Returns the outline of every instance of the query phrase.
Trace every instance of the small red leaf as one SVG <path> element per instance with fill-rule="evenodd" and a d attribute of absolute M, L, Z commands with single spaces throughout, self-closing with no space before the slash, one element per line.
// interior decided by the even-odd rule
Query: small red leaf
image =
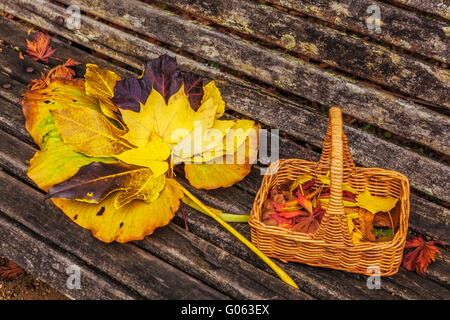
<path fill-rule="evenodd" d="M 36 34 L 34 41 L 30 41 L 26 38 L 27 44 L 27 54 L 30 55 L 33 60 L 38 61 L 40 60 L 47 63 L 49 58 L 54 54 L 56 50 L 50 47 L 50 36 L 41 32 Z"/>
<path fill-rule="evenodd" d="M 438 248 L 434 246 L 435 243 L 444 245 L 442 242 L 434 241 L 430 241 L 426 243 L 424 241 L 421 237 L 406 240 L 405 249 L 415 249 L 404 255 L 403 262 L 403 267 L 410 271 L 416 271 L 419 275 L 423 275 L 426 271 L 430 263 L 436 261 L 436 254 L 440 252 Z"/>

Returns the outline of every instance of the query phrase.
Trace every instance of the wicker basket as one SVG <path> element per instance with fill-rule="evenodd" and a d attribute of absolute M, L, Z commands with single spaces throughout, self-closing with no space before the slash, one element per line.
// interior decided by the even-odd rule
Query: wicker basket
<path fill-rule="evenodd" d="M 263 180 L 254 202 L 249 222 L 251 229 L 251 240 L 258 248 L 268 256 L 282 260 L 299 262 L 314 266 L 318 266 L 331 268 L 369 275 L 379 268 L 381 276 L 396 274 L 401 263 L 408 225 L 409 211 L 409 181 L 405 176 L 397 172 L 374 168 L 356 168 L 352 159 L 342 125 L 342 115 L 339 108 L 330 108 L 330 119 L 320 161 L 315 163 L 298 159 L 281 159 L 271 164 Z M 293 181 L 300 175 L 308 174 L 314 177 L 327 174 L 329 171 L 331 176 L 330 197 L 328 208 L 317 231 L 313 234 L 296 232 L 285 228 L 265 225 L 261 220 L 263 203 L 267 199 L 270 189 L 287 181 Z M 368 189 L 372 195 L 381 196 L 390 196 L 399 198 L 398 204 L 400 212 L 399 225 L 392 240 L 381 242 L 375 242 L 363 241 L 354 245 L 349 232 L 347 220 L 342 201 L 342 185 L 343 181 L 354 188 L 358 193 Z"/>

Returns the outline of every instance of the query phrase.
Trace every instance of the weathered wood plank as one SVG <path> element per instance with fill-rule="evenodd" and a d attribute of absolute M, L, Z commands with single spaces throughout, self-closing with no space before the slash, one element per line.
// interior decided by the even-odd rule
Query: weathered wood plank
<path fill-rule="evenodd" d="M 447 39 L 448 33 L 448 26 L 444 24 L 396 7 L 377 1 L 368 2 L 364 0 L 340 0 L 339 2 L 327 0 L 269 0 L 269 1 L 320 19 L 356 32 L 369 35 L 371 37 L 389 43 L 393 45 L 413 52 L 417 52 L 423 55 L 447 63 L 450 59 L 450 50 Z M 380 8 L 381 28 L 381 32 L 377 32 L 369 29 L 366 23 L 366 19 L 372 15 L 374 11 L 368 12 L 369 6 L 375 4 Z M 416 0 L 406 0 L 408 1 L 421 2 L 426 6 L 433 7 L 433 4 L 428 4 L 428 1 Z"/>
<path fill-rule="evenodd" d="M 367 122 L 372 123 L 394 133 L 404 136 L 413 141 L 419 142 L 444 153 L 450 153 L 450 146 L 443 137 L 449 124 L 446 117 L 391 95 L 357 83 L 350 79 L 338 77 L 292 57 L 276 53 L 247 42 L 200 25 L 139 2 L 116 3 L 113 7 L 103 2 L 83 3 L 83 1 L 70 1 L 84 10 L 97 14 L 103 18 L 171 44 L 178 46 L 199 56 L 222 64 L 280 88 L 326 105 L 340 105 L 344 112 Z M 0 4 L 0 8 L 40 25 L 49 27 L 53 32 L 64 28 L 51 22 L 67 15 L 64 9 L 41 0 L 31 2 L 24 0 L 16 0 L 5 4 Z M 123 32 L 117 33 L 107 26 L 90 19 L 82 19 L 81 28 L 77 32 L 80 41 L 89 46 L 88 41 L 109 42 L 111 48 L 131 51 L 133 56 L 142 55 L 142 50 L 146 46 L 141 46 L 135 37 L 130 36 L 136 47 L 130 47 L 125 39 L 127 34 Z M 124 19 L 125 13 L 133 19 Z M 418 127 L 412 127 L 409 123 L 416 123 Z M 146 19 L 149 15 L 153 19 Z M 406 121 L 397 121 L 402 118 Z M 82 29 L 84 34 L 80 35 Z"/>
<path fill-rule="evenodd" d="M 415 9 L 436 15 L 437 15 L 450 20 L 450 2 L 443 0 L 429 0 L 425 1 L 421 0 L 390 0 L 399 4 L 408 6 Z"/>
<path fill-rule="evenodd" d="M 440 248 L 441 253 L 440 253 L 439 257 L 436 262 L 431 264 L 427 270 L 426 278 L 429 278 L 443 286 L 450 289 L 450 253 L 444 249 Z"/>
<path fill-rule="evenodd" d="M 211 286 L 216 288 L 234 298 L 241 299 L 268 299 L 272 300 L 283 299 L 311 299 L 312 297 L 281 282 L 278 278 L 271 276 L 257 268 L 202 239 L 171 223 L 166 227 L 158 229 L 155 233 L 136 244 L 189 274 L 191 274 Z"/>
<path fill-rule="evenodd" d="M 450 129 L 448 118 L 385 92 L 377 90 L 355 81 L 323 70 L 301 60 L 263 48 L 253 43 L 228 35 L 134 0 L 125 3 L 117 1 L 114 6 L 100 1 L 92 3 L 86 0 L 71 0 L 64 2 L 80 6 L 83 9 L 110 21 L 157 39 L 162 42 L 169 43 L 198 56 L 221 64 L 264 82 L 308 99 L 329 106 L 340 106 L 344 112 L 364 121 L 368 122 L 417 142 L 422 143 L 450 155 L 450 143 L 443 138 Z M 421 130 L 412 129 L 410 123 L 417 123 Z M 448 101 L 442 103 L 450 109 L 450 95 L 447 95 Z M 30 7 L 26 0 L 16 0 L 23 5 Z M 34 0 L 32 8 L 36 10 L 38 3 Z M 124 18 L 124 11 L 134 19 Z M 398 119 L 408 119 L 408 124 Z"/>
<path fill-rule="evenodd" d="M 6 132 L 15 135 L 21 139 L 31 144 L 34 142 L 26 130 L 25 125 L 25 119 L 23 115 L 19 112 L 20 110 L 18 107 L 0 97 L 0 128 Z"/>
<path fill-rule="evenodd" d="M 270 7 L 252 2 L 240 0 L 197 0 L 193 1 L 175 0 L 158 1 L 177 9 L 181 9 L 223 25 L 229 27 L 292 51 L 297 52 L 363 78 L 374 81 L 412 96 L 437 104 L 447 101 L 450 88 L 448 71 L 406 55 L 396 53 L 383 46 L 373 44 L 355 36 L 350 36 L 330 28 L 320 26 L 305 19 L 293 16 Z"/>
<path fill-rule="evenodd" d="M 44 195 L 0 171 L 0 211 L 62 248 L 72 253 L 90 265 L 97 268 L 103 272 L 112 276 L 119 282 L 133 289 L 142 296 L 152 299 L 226 299 L 225 295 L 184 273 L 149 253 L 130 244 L 104 243 L 92 237 L 91 233 L 87 230 L 77 227 L 51 203 L 44 200 Z"/>
<path fill-rule="evenodd" d="M 17 223 L 7 218 L 0 211 L 0 253 L 4 256 L 14 261 L 32 274 L 66 295 L 68 298 L 81 300 L 88 299 L 115 299 L 143 299 L 131 290 L 117 284 L 113 279 L 106 277 L 95 270 L 87 266 L 81 261 L 74 257 L 69 253 L 56 248 L 42 240 L 39 236 L 30 232 Z M 67 282 L 70 274 L 66 271 L 68 267 L 77 267 L 80 272 L 80 288 L 68 289 Z M 69 269 L 69 273 L 73 274 L 73 270 Z"/>
<path fill-rule="evenodd" d="M 305 109 L 301 105 L 273 94 L 264 89 L 181 56 L 126 33 L 93 20 L 82 16 L 81 28 L 74 33 L 53 22 L 66 12 L 55 5 L 52 9 L 54 14 L 47 12 L 41 12 L 47 19 L 29 11 L 24 12 L 22 7 L 17 13 L 24 19 L 37 24 L 72 40 L 138 68 L 143 66 L 142 60 L 156 57 L 164 53 L 168 53 L 176 57 L 180 65 L 185 69 L 216 79 L 229 108 L 266 124 L 274 123 L 270 120 L 274 115 L 295 110 L 294 117 L 288 117 L 289 113 L 279 116 L 288 118 L 286 130 L 295 137 L 310 142 L 314 145 L 320 147 L 326 126 L 325 118 Z M 436 162 L 358 130 L 354 130 L 355 139 L 352 146 L 354 160 L 362 165 L 380 167 L 400 171 L 410 178 L 411 185 L 421 191 L 426 192 L 449 202 L 450 197 L 446 188 L 448 171 L 444 166 Z M 403 121 L 404 125 L 417 122 L 409 122 L 408 117 L 395 119 Z M 410 162 L 404 163 L 404 159 L 412 159 L 418 165 L 410 167 Z M 363 155 L 367 154 L 376 154 L 377 158 L 369 159 Z M 420 124 L 413 130 L 420 131 L 425 128 Z M 282 128 L 286 128 L 285 124 L 278 119 L 275 123 L 280 123 Z M 369 141 L 360 146 L 356 145 L 358 141 Z M 436 130 L 440 130 L 436 124 L 429 123 Z M 422 168 L 426 167 L 431 169 L 417 171 L 417 167 Z M 284 106 L 294 107 L 285 111 Z M 440 168 L 435 175 L 435 167 Z M 420 159 L 418 164 L 414 159 Z M 128 43 L 135 43 L 130 47 Z M 87 33 L 91 38 L 86 38 Z M 9 8 L 17 8 L 10 5 Z M 311 127 L 311 123 L 317 124 Z"/>

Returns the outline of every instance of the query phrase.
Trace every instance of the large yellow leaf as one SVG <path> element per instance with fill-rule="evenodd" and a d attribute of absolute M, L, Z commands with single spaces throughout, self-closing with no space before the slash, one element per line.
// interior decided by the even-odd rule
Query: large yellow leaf
<path fill-rule="evenodd" d="M 256 159 L 258 148 L 258 139 L 248 139 L 240 146 L 235 154 L 231 156 L 225 156 L 214 159 L 207 163 L 195 164 L 185 164 L 185 173 L 186 177 L 192 186 L 199 189 L 213 189 L 221 187 L 229 187 L 240 181 L 250 172 L 252 164 Z M 219 159 L 221 163 L 216 163 Z"/>
<path fill-rule="evenodd" d="M 26 92 L 22 101 L 23 110 L 26 120 L 26 128 L 38 146 L 41 146 L 43 138 L 47 135 L 49 131 L 53 129 L 53 119 L 50 114 L 50 109 L 54 110 L 59 109 L 75 107 L 100 111 L 98 100 L 85 94 L 85 83 L 83 79 L 75 79 L 73 80 L 55 80 L 45 89 L 29 91 Z"/>
<path fill-rule="evenodd" d="M 175 163 L 187 162 L 186 163 L 194 162 L 196 163 L 209 162 L 214 159 L 227 155 L 233 155 L 243 145 L 250 135 L 254 135 L 253 139 L 257 139 L 258 129 L 253 120 L 240 120 L 234 121 L 228 120 L 216 120 L 211 128 L 203 132 L 197 133 L 193 132 L 177 145 L 173 149 L 173 159 Z M 198 138 L 200 134 L 202 139 Z"/>
<path fill-rule="evenodd" d="M 397 198 L 390 197 L 386 197 L 372 196 L 367 188 L 363 193 L 357 194 L 356 201 L 359 207 L 365 209 L 373 214 L 380 212 L 388 212 L 392 210 L 395 206 L 398 200 Z"/>
<path fill-rule="evenodd" d="M 114 88 L 117 81 L 121 80 L 120 76 L 118 76 L 115 72 L 108 70 L 99 68 L 96 64 L 86 64 L 85 83 L 85 91 L 87 95 L 98 99 L 102 112 L 107 116 L 113 119 L 117 120 L 117 115 L 118 108 L 113 104 L 111 100 L 114 96 Z"/>
<path fill-rule="evenodd" d="M 209 100 L 211 100 L 213 104 L 216 111 L 215 118 L 218 119 L 223 116 L 225 109 L 225 103 L 222 98 L 221 94 L 214 81 L 210 81 L 208 84 L 203 87 L 204 94 L 203 95 L 201 103 L 203 104 L 207 102 Z"/>
<path fill-rule="evenodd" d="M 167 225 L 174 216 L 180 205 L 180 200 L 183 196 L 183 191 L 180 185 L 174 179 L 167 179 L 164 189 L 156 200 L 150 203 L 139 200 L 134 200 L 117 210 L 114 205 L 116 194 L 112 194 L 99 204 L 92 204 L 72 200 L 60 199 L 52 199 L 56 206 L 63 210 L 65 214 L 81 227 L 91 230 L 94 236 L 102 241 L 107 242 L 117 241 L 121 243 L 134 240 L 140 240 L 153 232 L 155 228 L 161 227 Z"/>
<path fill-rule="evenodd" d="M 131 149 L 124 152 L 115 157 L 127 163 L 150 168 L 155 176 L 159 176 L 167 171 L 169 167 L 168 162 L 166 161 L 170 154 L 170 149 L 168 145 L 162 141 L 162 140 L 157 134 L 153 134 L 150 139 L 146 145 Z"/>
<path fill-rule="evenodd" d="M 51 113 L 58 129 L 58 131 L 64 142 L 70 146 L 75 151 L 80 152 L 89 156 L 98 157 L 108 157 L 119 154 L 134 147 L 121 137 L 125 132 L 117 128 L 102 114 L 96 111 L 89 109 L 85 109 L 72 107 L 70 108 L 51 110 Z"/>
<path fill-rule="evenodd" d="M 196 156 L 208 153 L 218 154 L 216 157 L 223 155 L 224 143 L 224 138 L 228 131 L 235 126 L 235 121 L 229 120 L 216 120 L 211 128 L 203 132 L 203 130 L 195 130 L 172 148 L 172 156 L 174 163 L 190 162 L 193 160 L 193 156 Z M 208 160 L 212 159 L 208 156 Z"/>
<path fill-rule="evenodd" d="M 121 110 L 123 120 L 129 130 L 124 136 L 128 141 L 138 146 L 144 146 L 152 133 L 157 133 L 167 144 L 174 144 L 180 141 L 192 131 L 197 121 L 201 125 L 203 130 L 210 128 L 214 123 L 214 118 L 218 105 L 214 103 L 213 99 L 209 99 L 195 112 L 190 106 L 188 98 L 184 91 L 183 85 L 179 91 L 170 97 L 166 106 L 164 99 L 158 91 L 152 90 L 145 104 L 141 105 L 140 112 L 136 112 L 129 110 Z"/>

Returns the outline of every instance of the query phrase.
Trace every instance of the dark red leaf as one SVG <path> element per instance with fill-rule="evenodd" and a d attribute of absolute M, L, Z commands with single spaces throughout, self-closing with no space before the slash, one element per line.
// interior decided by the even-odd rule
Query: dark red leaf
<path fill-rule="evenodd" d="M 196 110 L 200 107 L 204 92 L 203 91 L 203 78 L 190 72 L 185 72 L 187 73 L 183 73 L 184 90 L 187 95 L 192 109 Z"/>
<path fill-rule="evenodd" d="M 438 248 L 433 245 L 437 243 L 443 245 L 443 243 L 436 241 L 430 241 L 426 243 L 424 241 L 421 237 L 406 240 L 405 249 L 415 249 L 404 255 L 403 260 L 403 267 L 410 271 L 415 271 L 422 276 L 426 271 L 430 263 L 436 261 L 436 254 L 440 252 Z"/>
<path fill-rule="evenodd" d="M 147 82 L 141 79 L 133 78 L 129 78 L 117 81 L 114 90 L 114 96 L 111 101 L 118 107 L 122 109 L 129 110 L 136 112 L 140 112 L 140 103 L 145 104 L 146 101 L 151 91 L 151 86 L 149 87 Z"/>
<path fill-rule="evenodd" d="M 91 164 L 81 167 L 77 173 L 72 177 L 65 181 L 55 185 L 50 189 L 47 198 L 79 199 L 97 202 L 101 201 L 112 192 L 124 187 L 139 175 L 151 175 L 151 169 L 141 167 L 116 163 L 111 163 L 93 162 Z"/>
<path fill-rule="evenodd" d="M 188 97 L 191 107 L 195 110 L 199 109 L 203 95 L 203 78 L 192 73 L 188 72 L 182 73 L 177 64 L 176 59 L 167 55 L 163 55 L 148 62 L 145 67 L 144 73 L 141 79 L 135 78 L 129 78 L 117 81 L 114 91 L 114 95 L 112 101 L 118 108 L 138 112 L 140 111 L 140 103 L 144 104 L 153 89 L 159 92 L 167 104 L 170 97 L 180 89 L 182 84 L 184 84 L 184 89 Z"/>
<path fill-rule="evenodd" d="M 177 65 L 176 58 L 171 57 L 165 54 L 155 59 L 149 61 L 146 65 L 142 80 L 146 82 L 148 87 L 154 89 L 160 93 L 167 103 L 170 97 L 178 91 L 181 87 L 182 83 L 182 79 L 180 75 L 180 70 Z"/>

